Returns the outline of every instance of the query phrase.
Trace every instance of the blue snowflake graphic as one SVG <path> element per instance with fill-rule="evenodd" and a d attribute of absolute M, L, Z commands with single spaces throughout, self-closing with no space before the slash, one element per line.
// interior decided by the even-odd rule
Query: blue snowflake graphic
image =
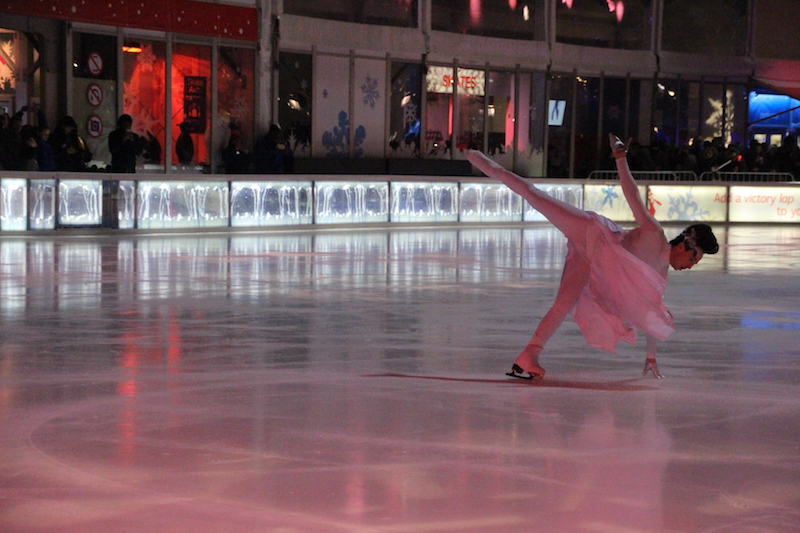
<path fill-rule="evenodd" d="M 372 78 L 368 75 L 361 87 L 361 89 L 364 95 L 363 102 L 365 106 L 368 105 L 374 109 L 377 101 L 380 97 L 378 89 L 378 80 Z"/>
<path fill-rule="evenodd" d="M 693 193 L 691 189 L 685 195 L 669 196 L 670 206 L 667 217 L 672 220 L 701 220 L 710 213 L 705 210 L 701 210 L 693 198 Z"/>
<path fill-rule="evenodd" d="M 322 142 L 328 152 L 325 156 L 331 158 L 344 157 L 348 157 L 348 149 L 350 130 L 349 118 L 345 111 L 340 111 L 338 118 L 338 125 L 334 127 L 332 131 L 327 131 L 323 133 Z M 366 137 L 366 130 L 362 125 L 355 130 L 353 158 L 363 157 L 363 150 L 362 145 Z"/>
<path fill-rule="evenodd" d="M 618 194 L 614 192 L 614 185 L 607 187 L 601 189 L 604 195 L 601 207 L 604 207 L 608 202 L 609 207 L 613 209 L 613 200 L 616 198 L 620 198 Z"/>

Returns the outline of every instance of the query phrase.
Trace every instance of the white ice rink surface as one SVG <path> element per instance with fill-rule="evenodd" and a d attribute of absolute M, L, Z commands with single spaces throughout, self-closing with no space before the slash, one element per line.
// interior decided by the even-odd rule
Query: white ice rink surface
<path fill-rule="evenodd" d="M 533 384 L 503 376 L 554 297 L 566 248 L 562 236 L 548 226 L 473 229 L 365 230 L 290 233 L 140 237 L 2 238 L 0 251 L 0 531 L 6 533 L 516 532 L 615 533 L 652 532 L 800 532 L 800 227 L 737 226 L 716 228 L 723 247 L 691 271 L 671 272 L 666 299 L 679 331 L 660 346 L 659 363 L 666 380 L 642 379 L 644 338 L 612 355 L 586 347 L 574 323 L 567 320 L 542 357 L 546 380 Z"/>

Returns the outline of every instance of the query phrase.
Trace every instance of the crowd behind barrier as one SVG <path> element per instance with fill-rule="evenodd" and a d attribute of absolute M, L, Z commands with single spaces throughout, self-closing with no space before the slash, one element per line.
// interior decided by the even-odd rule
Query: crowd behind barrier
<path fill-rule="evenodd" d="M 794 178 L 788 181 L 800 179 L 800 150 L 796 134 L 787 134 L 784 139 L 781 146 L 770 145 L 752 140 L 748 148 L 732 142 L 726 146 L 721 136 L 708 141 L 694 139 L 689 143 L 675 146 L 665 142 L 657 142 L 650 146 L 644 146 L 635 142 L 631 143 L 628 157 L 631 170 L 635 172 L 674 172 L 676 176 L 670 176 L 665 179 L 685 180 L 689 179 L 714 180 L 719 179 L 719 173 L 731 174 L 742 173 L 749 173 L 753 175 L 752 181 L 771 181 L 771 179 L 759 179 L 754 176 L 761 175 L 779 174 L 784 176 L 788 174 Z M 609 160 L 606 167 L 600 170 L 613 170 L 613 160 Z"/>
<path fill-rule="evenodd" d="M 738 181 L 790 181 L 800 179 L 800 149 L 795 134 L 787 134 L 780 147 L 752 140 L 748 148 L 734 143 L 726 145 L 720 136 L 709 141 L 697 139 L 679 146 L 659 141 L 648 147 L 634 141 L 629 147 L 629 163 L 632 171 L 648 173 L 648 179 L 661 179 L 669 181 L 720 180 L 720 172 L 726 175 L 747 173 L 749 177 Z M 12 116 L 0 112 L 0 170 L 77 172 L 98 171 L 109 172 L 111 167 L 96 161 L 77 132 L 77 124 L 71 116 L 62 117 L 51 132 L 46 118 L 40 109 L 24 107 Z M 293 173 L 294 159 L 282 138 L 280 128 L 273 124 L 268 131 L 258 137 L 252 150 L 243 145 L 241 133 L 233 129 L 229 142 L 219 155 L 223 164 L 219 169 L 222 174 L 266 174 Z M 602 171 L 613 170 L 613 159 L 609 156 L 589 178 L 603 178 L 608 175 Z M 153 159 L 152 149 L 143 145 L 139 159 Z M 556 173 L 548 173 L 548 178 L 563 178 Z M 160 146 L 156 158 L 161 159 Z M 25 123 L 29 116 L 31 124 Z"/>

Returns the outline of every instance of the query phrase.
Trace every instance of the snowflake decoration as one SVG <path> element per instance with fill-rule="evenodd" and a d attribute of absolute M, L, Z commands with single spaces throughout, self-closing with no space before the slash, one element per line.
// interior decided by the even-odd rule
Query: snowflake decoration
<path fill-rule="evenodd" d="M 603 207 L 608 203 L 609 207 L 613 209 L 613 201 L 615 198 L 619 198 L 619 196 L 614 190 L 614 186 L 610 186 L 601 189 L 604 195 L 603 201 L 602 202 L 601 207 Z"/>
<path fill-rule="evenodd" d="M 237 118 L 241 119 L 245 117 L 250 114 L 250 109 L 248 104 L 244 98 L 240 97 L 234 99 L 231 111 L 231 116 Z"/>
<path fill-rule="evenodd" d="M 418 107 L 414 102 L 409 102 L 404 109 L 404 121 L 406 124 L 413 123 L 417 120 L 418 116 Z"/>
<path fill-rule="evenodd" d="M 722 134 L 723 128 L 723 117 L 725 118 L 724 131 L 729 132 L 734 130 L 734 123 L 735 117 L 732 100 L 733 96 L 732 91 L 728 90 L 726 93 L 725 98 L 728 104 L 728 108 L 724 109 L 723 101 L 718 99 L 708 98 L 708 102 L 712 110 L 705 122 L 708 125 L 714 128 L 714 136 L 718 136 Z M 726 143 L 730 143 L 730 134 L 727 135 Z"/>
<path fill-rule="evenodd" d="M 669 195 L 670 207 L 667 215 L 670 220 L 701 220 L 709 215 L 709 211 L 701 209 L 699 205 L 694 201 L 693 192 L 691 189 L 683 195 L 679 194 L 675 196 Z"/>
<path fill-rule="evenodd" d="M 142 48 L 142 52 L 137 55 L 136 60 L 138 66 L 144 71 L 152 71 L 157 58 L 153 52 L 152 45 L 146 43 Z"/>
<path fill-rule="evenodd" d="M 350 124 L 348 116 L 345 111 L 340 111 L 338 118 L 338 125 L 334 127 L 332 131 L 327 131 L 323 133 L 322 142 L 327 151 L 326 157 L 345 157 L 350 156 L 356 158 L 363 156 L 363 151 L 362 144 L 366 137 L 366 129 L 362 126 L 357 126 L 354 137 L 354 144 L 352 154 L 349 154 L 349 144 Z"/>
<path fill-rule="evenodd" d="M 378 80 L 372 78 L 368 75 L 361 87 L 362 92 L 364 96 L 363 100 L 364 106 L 368 105 L 374 109 L 377 101 L 380 97 L 378 89 Z"/>

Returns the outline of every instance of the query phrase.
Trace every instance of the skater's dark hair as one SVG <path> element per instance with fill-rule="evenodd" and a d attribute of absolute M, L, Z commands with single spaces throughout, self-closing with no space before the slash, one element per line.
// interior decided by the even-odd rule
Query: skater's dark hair
<path fill-rule="evenodd" d="M 716 238 L 710 226 L 706 224 L 695 224 L 684 229 L 682 233 L 670 241 L 670 245 L 674 246 L 683 242 L 686 248 L 700 248 L 706 254 L 714 254 L 718 252 L 719 246 Z"/>

